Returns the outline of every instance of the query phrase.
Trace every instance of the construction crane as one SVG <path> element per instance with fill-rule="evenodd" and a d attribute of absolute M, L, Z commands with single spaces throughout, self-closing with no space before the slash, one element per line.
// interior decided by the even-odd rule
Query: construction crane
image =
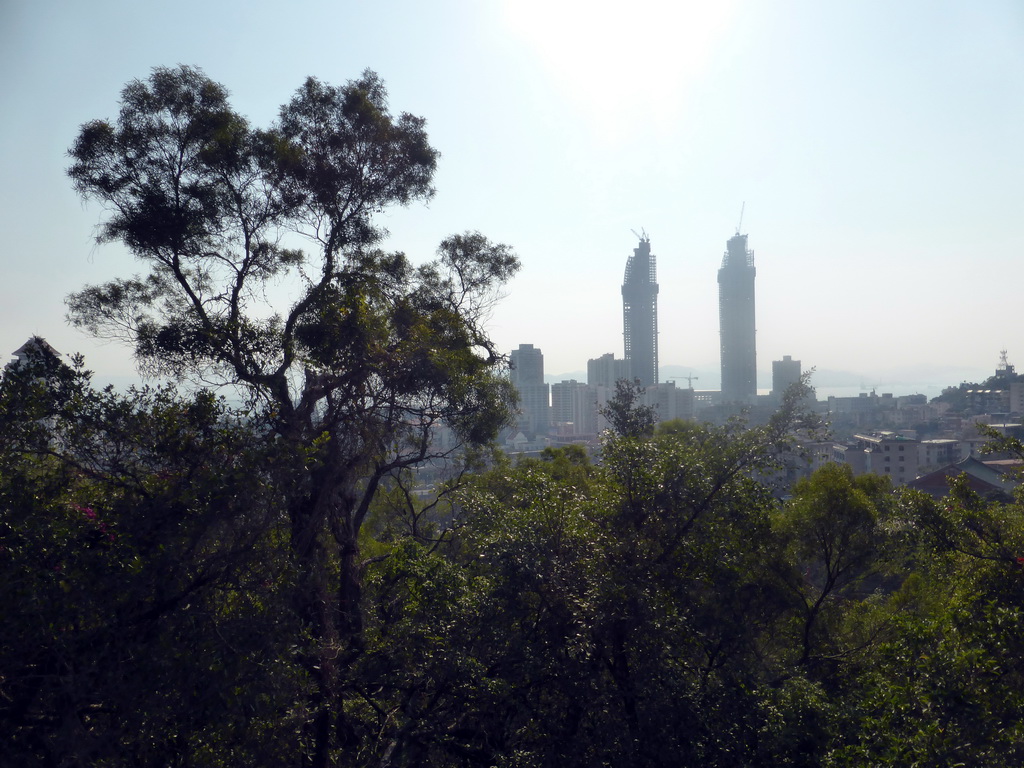
<path fill-rule="evenodd" d="M 686 378 L 688 382 L 688 389 L 693 389 L 692 384 L 692 380 L 698 380 L 700 378 L 691 374 L 686 376 L 672 377 L 667 380 L 670 381 L 674 381 L 678 379 Z"/>
<path fill-rule="evenodd" d="M 741 232 L 742 222 L 745 209 L 745 200 L 741 206 L 741 212 L 738 224 L 736 230 L 736 235 L 739 235 Z"/>
<path fill-rule="evenodd" d="M 641 241 L 649 241 L 649 237 L 645 229 L 641 228 L 641 233 L 637 233 L 635 229 L 630 231 Z"/>

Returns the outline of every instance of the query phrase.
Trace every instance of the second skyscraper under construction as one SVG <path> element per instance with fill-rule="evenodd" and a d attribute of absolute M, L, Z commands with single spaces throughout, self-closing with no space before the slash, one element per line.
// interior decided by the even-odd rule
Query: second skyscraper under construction
<path fill-rule="evenodd" d="M 747 235 L 738 232 L 728 241 L 721 268 L 718 273 L 719 293 L 721 359 L 721 382 L 722 402 L 727 403 L 751 404 L 756 400 L 757 388 L 756 375 L 755 278 L 754 253 L 747 248 Z"/>
<path fill-rule="evenodd" d="M 658 383 L 658 333 L 657 298 L 659 287 L 656 278 L 656 257 L 651 254 L 649 238 L 644 234 L 627 263 L 622 288 L 624 327 L 624 356 L 628 364 L 631 378 L 639 379 L 641 386 L 647 387 Z"/>

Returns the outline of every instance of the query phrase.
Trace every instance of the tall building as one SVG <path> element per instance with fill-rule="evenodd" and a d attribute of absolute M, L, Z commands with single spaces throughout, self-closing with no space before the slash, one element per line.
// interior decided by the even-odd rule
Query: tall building
<path fill-rule="evenodd" d="M 662 422 L 680 419 L 694 419 L 695 395 L 693 388 L 681 389 L 676 387 L 675 382 L 670 381 L 646 388 L 643 397 L 643 404 L 655 408 L 655 418 L 657 422 Z"/>
<path fill-rule="evenodd" d="M 651 255 L 649 238 L 644 234 L 627 262 L 622 289 L 624 325 L 624 358 L 629 364 L 629 377 L 639 379 L 642 386 L 650 386 L 658 383 L 658 343 L 657 298 L 659 289 L 656 279 L 656 257 Z"/>
<path fill-rule="evenodd" d="M 785 355 L 782 360 L 777 360 L 772 362 L 772 389 L 771 394 L 776 397 L 781 397 L 786 390 L 792 385 L 799 382 L 802 374 L 801 367 L 801 361 L 792 359 L 790 355 Z"/>
<path fill-rule="evenodd" d="M 629 379 L 629 368 L 627 360 L 615 359 L 613 353 L 607 353 L 598 358 L 588 360 L 587 369 L 587 383 L 591 386 L 601 386 L 614 389 L 616 382 L 622 379 Z"/>
<path fill-rule="evenodd" d="M 747 248 L 747 235 L 738 232 L 728 241 L 721 268 L 718 273 L 719 291 L 721 361 L 721 381 L 722 403 L 754 403 L 757 394 L 756 373 L 755 304 L 754 286 L 755 282 L 754 253 Z"/>
<path fill-rule="evenodd" d="M 597 398 L 596 387 L 573 380 L 568 380 L 551 385 L 551 420 L 560 435 L 597 435 Z"/>
<path fill-rule="evenodd" d="M 519 429 L 531 435 L 546 434 L 550 423 L 549 408 L 549 385 L 544 382 L 544 367 L 542 351 L 531 344 L 521 344 L 518 349 L 512 351 L 510 357 L 510 379 L 520 395 L 520 410 Z"/>

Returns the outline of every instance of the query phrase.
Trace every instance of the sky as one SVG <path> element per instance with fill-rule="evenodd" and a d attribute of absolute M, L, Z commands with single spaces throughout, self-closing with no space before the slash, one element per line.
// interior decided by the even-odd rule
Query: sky
<path fill-rule="evenodd" d="M 67 151 L 83 122 L 116 116 L 121 88 L 157 66 L 196 65 L 230 90 L 234 108 L 264 127 L 308 76 L 339 84 L 374 69 L 387 84 L 392 111 L 423 115 L 440 159 L 434 200 L 384 214 L 389 246 L 423 262 L 447 234 L 475 229 L 514 248 L 523 264 L 491 318 L 491 336 L 506 352 L 525 342 L 543 349 L 548 374 L 585 372 L 587 359 L 622 351 L 621 282 L 639 231 L 647 233 L 658 261 L 660 358 L 665 374 L 698 373 L 697 389 L 718 387 L 717 273 L 727 241 L 740 226 L 755 254 L 759 385 L 770 387 L 771 362 L 789 354 L 824 377 L 845 371 L 848 382 L 895 389 L 984 379 L 995 370 L 1001 349 L 1024 371 L 1024 225 L 1024 5 L 1018 0 L 770 0 L 583 2 L 551 0 L 397 0 L 270 3 L 261 1 L 4 0 L 0 8 L 0 226 L 4 251 L 0 284 L 0 359 L 37 333 L 62 352 L 82 352 L 97 381 L 121 383 L 135 376 L 129 351 L 93 340 L 65 323 L 64 297 L 72 291 L 142 269 L 122 248 L 93 241 L 103 211 L 78 199 L 66 177 Z"/>

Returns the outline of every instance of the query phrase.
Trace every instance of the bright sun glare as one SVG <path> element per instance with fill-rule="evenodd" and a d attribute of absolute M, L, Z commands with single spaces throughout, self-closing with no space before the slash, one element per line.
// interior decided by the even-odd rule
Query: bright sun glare
<path fill-rule="evenodd" d="M 631 4 L 570 0 L 508 0 L 504 6 L 506 22 L 511 31 L 529 44 L 566 96 L 591 118 L 599 139 L 615 142 L 627 129 L 636 130 L 636 112 L 625 105 L 643 103 L 646 126 L 659 132 L 670 130 L 685 108 L 687 92 L 700 77 L 728 27 L 736 6 L 732 0 L 697 1 L 634 0 Z"/>

